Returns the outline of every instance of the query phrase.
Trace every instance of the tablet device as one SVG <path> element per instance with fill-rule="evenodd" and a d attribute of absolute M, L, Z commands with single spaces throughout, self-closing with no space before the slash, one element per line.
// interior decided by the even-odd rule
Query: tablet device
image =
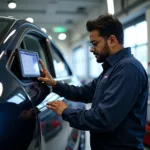
<path fill-rule="evenodd" d="M 22 77 L 26 78 L 27 77 L 39 77 L 40 75 L 39 59 L 38 53 L 24 50 L 18 50 L 19 61 L 21 70 Z"/>

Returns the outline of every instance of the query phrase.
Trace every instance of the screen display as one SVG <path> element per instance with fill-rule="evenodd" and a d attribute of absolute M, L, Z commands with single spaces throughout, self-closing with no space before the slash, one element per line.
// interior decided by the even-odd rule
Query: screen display
<path fill-rule="evenodd" d="M 39 62 L 38 53 L 34 52 L 19 51 L 20 60 L 21 64 L 22 76 L 25 77 L 36 77 L 40 76 Z"/>

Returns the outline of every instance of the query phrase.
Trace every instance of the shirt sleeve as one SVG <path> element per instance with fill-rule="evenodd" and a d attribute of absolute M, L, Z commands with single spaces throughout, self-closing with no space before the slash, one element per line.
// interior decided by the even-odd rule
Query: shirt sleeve
<path fill-rule="evenodd" d="M 70 99 L 70 100 L 83 102 L 88 103 L 92 102 L 93 97 L 95 90 L 97 82 L 97 80 L 100 78 L 95 78 L 93 81 L 86 85 L 82 86 L 78 87 L 80 86 L 68 85 L 67 83 L 63 83 L 59 81 L 57 81 L 57 83 L 55 87 L 53 88 L 53 92 L 54 92 L 60 95 L 61 96 L 65 97 L 66 99 Z"/>
<path fill-rule="evenodd" d="M 114 72 L 109 82 L 108 88 L 105 90 L 104 94 L 104 98 L 101 100 L 96 108 L 92 108 L 88 110 L 77 110 L 70 108 L 66 108 L 63 113 L 62 115 L 63 119 L 69 122 L 71 127 L 72 127 L 83 130 L 88 130 L 93 132 L 97 131 L 100 132 L 113 131 L 126 117 L 138 98 L 142 88 L 142 83 L 139 71 L 137 67 L 131 64 L 127 64 Z"/>

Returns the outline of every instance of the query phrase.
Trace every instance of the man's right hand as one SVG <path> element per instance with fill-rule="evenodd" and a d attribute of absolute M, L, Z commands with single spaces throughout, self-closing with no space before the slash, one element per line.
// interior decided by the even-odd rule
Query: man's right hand
<path fill-rule="evenodd" d="M 39 60 L 40 63 L 42 67 L 41 73 L 41 77 L 38 78 L 38 80 L 44 82 L 46 85 L 55 87 L 56 86 L 56 82 L 52 77 L 47 69 L 42 61 L 43 60 Z"/>

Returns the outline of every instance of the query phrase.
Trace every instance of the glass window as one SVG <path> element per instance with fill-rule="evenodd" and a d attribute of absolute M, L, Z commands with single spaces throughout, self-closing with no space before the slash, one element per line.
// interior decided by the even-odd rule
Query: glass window
<path fill-rule="evenodd" d="M 136 44 L 139 45 L 147 43 L 147 25 L 146 21 L 142 21 L 144 22 L 141 22 L 135 25 L 135 29 L 136 31 L 135 30 L 136 36 Z"/>
<path fill-rule="evenodd" d="M 8 22 L 4 21 L 6 22 L 2 21 L 4 22 L 0 21 L 0 36 L 1 34 L 7 26 L 8 24 Z"/>
<path fill-rule="evenodd" d="M 0 42 L 1 42 L 9 30 L 11 26 L 15 20 L 11 19 L 13 20 L 4 19 L 6 18 L 1 18 L 0 21 Z"/>
<path fill-rule="evenodd" d="M 89 76 L 93 78 L 96 77 L 98 77 L 102 71 L 103 70 L 101 64 L 96 62 L 96 58 L 95 57 L 91 59 L 90 58 L 89 65 L 89 69 L 90 67 L 89 72 Z"/>
<path fill-rule="evenodd" d="M 148 43 L 147 34 L 147 23 L 146 21 L 142 21 L 142 22 L 135 24 L 129 27 L 124 30 L 124 43 L 125 47 L 131 47 L 132 54 L 140 61 L 146 70 L 148 69 L 148 54 L 147 41 Z"/>
<path fill-rule="evenodd" d="M 132 26 L 127 28 L 124 30 L 124 43 L 125 47 L 131 47 L 135 46 L 136 42 L 136 39 L 135 28 L 136 27 Z"/>
<path fill-rule="evenodd" d="M 74 70 L 75 74 L 80 78 L 84 78 L 86 75 L 86 62 L 87 64 L 86 59 L 86 52 L 84 48 L 83 47 L 79 47 L 75 49 L 74 52 L 73 56 L 74 56 L 73 60 L 74 66 L 75 67 Z"/>
<path fill-rule="evenodd" d="M 131 53 L 135 56 L 134 57 L 136 56 L 136 51 L 135 47 L 132 47 L 131 49 Z"/>
<path fill-rule="evenodd" d="M 47 67 L 46 59 L 44 51 L 40 43 L 40 39 L 37 38 L 29 35 L 28 35 L 24 37 L 23 42 L 25 49 L 28 49 L 26 50 L 37 52 L 39 54 L 39 58 L 42 59 L 42 60 L 46 67 Z"/>
<path fill-rule="evenodd" d="M 95 55 L 94 57 L 93 53 L 90 52 L 90 45 L 88 45 L 88 49 L 89 63 L 89 77 L 94 78 L 98 76 L 99 76 L 103 69 L 102 68 L 101 63 L 98 63 L 96 60 Z"/>
<path fill-rule="evenodd" d="M 148 60 L 147 56 L 148 52 L 147 45 L 141 45 L 143 46 L 138 46 L 136 49 L 136 53 L 135 57 L 140 61 L 146 70 L 148 69 L 148 64 L 147 66 Z"/>
<path fill-rule="evenodd" d="M 86 73 L 86 70 L 85 65 L 86 67 L 85 60 L 84 62 L 80 61 L 78 62 L 76 62 L 75 73 L 78 77 L 84 77 Z"/>
<path fill-rule="evenodd" d="M 60 59 L 62 58 L 53 50 L 52 49 L 52 54 L 54 66 L 55 72 L 57 78 L 70 76 L 70 72 L 69 72 L 68 68 L 63 60 L 64 59 Z"/>

